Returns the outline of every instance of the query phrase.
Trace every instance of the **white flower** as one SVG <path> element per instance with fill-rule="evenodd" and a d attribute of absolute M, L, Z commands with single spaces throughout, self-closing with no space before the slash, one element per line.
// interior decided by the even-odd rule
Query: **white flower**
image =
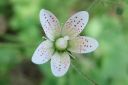
<path fill-rule="evenodd" d="M 81 53 L 88 53 L 93 51 L 98 47 L 98 43 L 95 39 L 88 37 L 83 36 L 79 36 L 79 35 L 86 25 L 88 21 L 89 17 L 89 16 L 88 12 L 84 11 L 81 11 L 75 14 L 67 20 L 63 28 L 63 30 L 60 26 L 60 24 L 58 20 L 50 11 L 42 9 L 40 12 L 40 21 L 43 28 L 48 39 L 44 41 L 39 45 L 34 53 L 32 58 L 32 62 L 36 64 L 42 64 L 48 62 L 51 58 L 51 69 L 53 74 L 58 77 L 62 76 L 68 71 L 70 64 L 70 57 L 68 54 L 69 50 L 70 52 Z"/>

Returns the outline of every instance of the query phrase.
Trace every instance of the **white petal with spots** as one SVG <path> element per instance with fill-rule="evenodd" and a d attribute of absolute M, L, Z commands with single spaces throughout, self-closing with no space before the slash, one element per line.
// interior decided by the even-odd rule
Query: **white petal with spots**
<path fill-rule="evenodd" d="M 79 53 L 88 53 L 93 51 L 96 50 L 97 46 L 98 48 L 98 44 L 97 40 L 94 39 L 89 37 L 88 37 L 81 36 L 77 37 L 69 41 L 69 46 L 68 50 L 72 52 Z"/>
<path fill-rule="evenodd" d="M 75 37 L 80 34 L 82 30 L 83 30 L 87 23 L 89 18 L 89 16 L 88 12 L 84 11 L 81 11 L 77 13 L 70 17 L 66 22 L 62 31 L 63 35 L 66 35 L 71 37 Z"/>
<path fill-rule="evenodd" d="M 52 72 L 56 77 L 60 77 L 64 75 L 68 70 L 70 65 L 70 59 L 69 55 L 65 52 L 61 54 L 56 52 L 52 57 L 51 60 L 51 68 Z"/>
<path fill-rule="evenodd" d="M 32 62 L 36 64 L 41 64 L 45 63 L 50 60 L 53 54 L 54 50 L 52 48 L 53 45 L 51 41 L 47 40 L 45 41 L 43 41 L 37 48 L 32 57 Z"/>
<path fill-rule="evenodd" d="M 40 12 L 40 21 L 43 28 L 47 37 L 51 40 L 53 40 L 60 35 L 61 30 L 60 25 L 58 20 L 55 16 L 55 15 L 50 12 L 50 11 L 42 9 Z"/>

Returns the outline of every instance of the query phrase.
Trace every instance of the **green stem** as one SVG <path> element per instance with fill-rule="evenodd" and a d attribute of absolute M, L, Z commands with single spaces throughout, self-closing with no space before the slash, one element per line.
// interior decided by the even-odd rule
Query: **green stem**
<path fill-rule="evenodd" d="M 92 85 L 98 85 L 95 81 L 90 78 L 84 73 L 78 69 L 80 67 L 78 67 L 73 63 L 71 63 L 71 64 L 75 71 L 79 73 L 79 75 L 81 75 L 84 79 L 89 81 Z M 77 62 L 78 64 L 78 60 L 76 56 L 74 59 L 76 64 Z M 71 53 L 70 56 L 73 56 Z"/>
<path fill-rule="evenodd" d="M 97 3 L 98 3 L 102 0 L 94 0 L 92 4 L 87 8 L 87 11 L 91 11 L 93 7 L 97 5 Z"/>
<path fill-rule="evenodd" d="M 69 56 L 73 58 L 74 60 L 76 57 L 72 55 L 72 54 L 68 52 Z"/>
<path fill-rule="evenodd" d="M 92 85 L 98 85 L 95 81 L 90 78 L 84 73 L 79 70 L 75 65 L 74 66 L 72 62 L 71 64 L 72 66 L 75 70 L 76 71 L 80 74 L 78 75 L 81 75 L 84 79 L 89 81 Z"/>

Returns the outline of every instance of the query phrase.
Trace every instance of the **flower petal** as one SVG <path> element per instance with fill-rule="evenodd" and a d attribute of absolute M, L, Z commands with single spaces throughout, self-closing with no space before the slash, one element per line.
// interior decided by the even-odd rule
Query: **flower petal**
<path fill-rule="evenodd" d="M 44 41 L 37 47 L 37 48 L 34 53 L 32 57 L 32 62 L 36 64 L 41 64 L 46 63 L 49 59 L 50 61 L 51 56 L 52 57 L 54 50 L 52 48 L 52 42 L 51 42 L 48 40 Z"/>
<path fill-rule="evenodd" d="M 52 57 L 51 60 L 51 68 L 52 72 L 56 77 L 60 77 L 64 75 L 68 70 L 70 65 L 70 58 L 68 54 L 66 52 L 61 54 L 56 52 Z"/>
<path fill-rule="evenodd" d="M 89 16 L 88 12 L 84 11 L 81 11 L 77 13 L 70 17 L 65 24 L 63 30 L 62 31 L 64 36 L 67 35 L 71 37 L 75 37 L 79 34 L 80 34 L 82 30 L 83 30 L 87 23 L 89 18 Z"/>
<path fill-rule="evenodd" d="M 55 16 L 55 15 L 50 12 L 50 11 L 42 9 L 40 12 L 40 21 L 43 28 L 47 37 L 51 40 L 53 40 L 60 35 L 61 30 L 60 25 L 58 20 Z"/>
<path fill-rule="evenodd" d="M 88 53 L 93 51 L 98 47 L 98 43 L 95 39 L 88 37 L 82 36 L 78 36 L 80 37 L 77 37 L 69 41 L 69 46 L 68 50 L 72 52 L 81 53 Z"/>

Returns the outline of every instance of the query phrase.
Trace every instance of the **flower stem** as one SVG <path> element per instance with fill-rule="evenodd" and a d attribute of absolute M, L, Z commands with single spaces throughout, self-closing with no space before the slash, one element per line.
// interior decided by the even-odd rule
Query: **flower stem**
<path fill-rule="evenodd" d="M 102 0 L 94 0 L 91 5 L 87 8 L 87 11 L 91 11 L 94 6 L 97 6 L 95 5 L 101 1 Z"/>
<path fill-rule="evenodd" d="M 92 85 L 98 85 L 95 81 L 88 77 L 86 74 L 79 70 L 77 66 L 72 62 L 71 64 L 75 71 L 79 73 L 79 75 L 81 75 L 84 79 L 89 81 Z M 77 59 L 78 60 L 77 57 L 73 58 L 74 61 L 75 59 L 75 63 L 78 63 Z M 74 56 L 70 53 L 69 52 L 70 56 Z"/>
<path fill-rule="evenodd" d="M 90 78 L 84 73 L 77 69 L 79 68 L 75 67 L 77 66 L 72 63 L 71 64 L 72 66 L 75 70 L 76 71 L 80 74 L 78 75 L 81 75 L 84 79 L 89 81 L 92 85 L 98 85 L 95 81 Z"/>
<path fill-rule="evenodd" d="M 72 55 L 72 54 L 68 52 L 69 56 L 73 58 L 74 60 L 76 57 Z"/>

